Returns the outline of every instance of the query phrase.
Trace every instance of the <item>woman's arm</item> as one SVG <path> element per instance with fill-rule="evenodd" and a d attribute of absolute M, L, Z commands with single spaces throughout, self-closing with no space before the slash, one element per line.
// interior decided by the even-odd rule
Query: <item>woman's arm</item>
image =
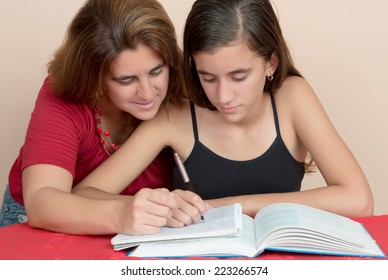
<path fill-rule="evenodd" d="M 186 117 L 190 122 L 190 116 L 188 109 L 184 109 L 176 107 L 170 107 L 169 110 L 161 110 L 155 118 L 149 121 L 144 122 L 136 129 L 125 143 L 108 159 L 73 188 L 72 192 L 89 198 L 100 198 L 106 195 L 118 194 L 136 178 L 152 161 L 165 147 L 169 146 L 179 151 L 186 142 L 182 138 L 181 130 L 187 130 L 187 126 L 180 121 Z M 183 192 L 177 191 L 171 194 L 174 196 L 179 207 L 172 209 L 174 219 L 169 219 L 168 226 L 180 227 L 186 224 L 199 221 L 201 215 L 208 207 L 199 196 L 191 192 Z"/>
<path fill-rule="evenodd" d="M 373 196 L 367 180 L 361 168 L 352 153 L 337 132 L 329 119 L 317 97 L 307 82 L 300 78 L 292 78 L 287 80 L 278 93 L 277 102 L 281 125 L 289 118 L 295 141 L 288 141 L 290 133 L 282 131 L 283 140 L 292 154 L 301 147 L 311 154 L 327 185 L 312 189 L 298 192 L 262 194 L 234 197 L 208 201 L 212 206 L 219 206 L 238 202 L 242 204 L 244 212 L 250 215 L 254 215 L 259 210 L 266 205 L 278 202 L 291 202 L 304 204 L 346 216 L 368 216 L 373 214 Z M 284 110 L 288 111 L 284 115 Z"/>
<path fill-rule="evenodd" d="M 73 188 L 72 192 L 86 196 L 93 197 L 99 193 L 95 189 L 102 191 L 100 193 L 104 192 L 112 194 L 119 194 L 148 166 L 167 145 L 168 139 L 163 131 L 167 130 L 168 126 L 165 122 L 164 118 L 160 113 L 152 120 L 147 122 L 143 122 L 131 135 L 126 142 L 121 145 L 119 150 L 112 155 L 87 176 Z"/>
<path fill-rule="evenodd" d="M 114 233 L 145 234 L 158 232 L 161 226 L 166 224 L 172 209 L 177 207 L 175 198 L 169 191 L 162 189 L 157 190 L 143 189 L 134 196 L 102 195 L 97 198 L 87 198 L 71 193 L 72 175 L 64 169 L 52 165 L 40 164 L 27 167 L 23 172 L 23 195 L 29 224 L 34 227 L 71 234 L 110 234 Z"/>

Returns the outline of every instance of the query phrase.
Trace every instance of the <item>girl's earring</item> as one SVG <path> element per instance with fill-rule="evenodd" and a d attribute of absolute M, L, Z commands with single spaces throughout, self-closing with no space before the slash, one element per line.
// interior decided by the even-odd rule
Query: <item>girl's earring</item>
<path fill-rule="evenodd" d="M 267 75 L 267 80 L 270 81 L 274 80 L 273 79 L 273 74 L 272 74 L 268 76 Z"/>

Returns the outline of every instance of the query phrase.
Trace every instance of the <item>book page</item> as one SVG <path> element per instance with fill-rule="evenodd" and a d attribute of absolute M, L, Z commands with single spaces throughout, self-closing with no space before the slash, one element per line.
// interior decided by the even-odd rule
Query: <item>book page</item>
<path fill-rule="evenodd" d="M 263 208 L 255 217 L 255 221 L 256 235 L 259 242 L 268 243 L 268 247 L 273 239 L 283 237 L 285 243 L 287 242 L 286 237 L 292 238 L 296 237 L 304 242 L 303 239 L 312 241 L 314 239 L 323 239 L 322 244 L 326 244 L 336 246 L 339 244 L 349 248 L 360 248 L 372 251 L 376 250 L 376 245 L 362 225 L 348 218 L 314 208 L 302 205 L 290 203 L 276 203 Z M 271 232 L 278 233 L 270 235 Z"/>
<path fill-rule="evenodd" d="M 112 238 L 111 242 L 114 246 L 116 245 L 125 244 L 125 248 L 135 246 L 141 243 L 153 241 L 193 238 L 232 235 L 241 233 L 242 227 L 241 215 L 242 215 L 241 205 L 237 204 L 233 205 L 210 209 L 204 213 L 204 221 L 201 221 L 195 224 L 189 225 L 182 228 L 178 228 L 162 227 L 159 233 L 155 234 L 135 236 L 123 234 L 119 234 Z M 122 247 L 118 247 L 116 248 L 123 249 Z"/>

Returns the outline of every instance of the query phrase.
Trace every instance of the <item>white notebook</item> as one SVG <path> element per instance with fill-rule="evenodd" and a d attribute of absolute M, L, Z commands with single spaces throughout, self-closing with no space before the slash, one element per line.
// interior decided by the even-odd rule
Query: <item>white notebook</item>
<path fill-rule="evenodd" d="M 136 246 L 140 244 L 162 241 L 182 240 L 204 238 L 234 236 L 242 233 L 242 217 L 241 219 L 242 212 L 240 204 L 235 204 L 233 205 L 210 209 L 204 213 L 204 220 L 197 223 L 180 228 L 162 227 L 159 233 L 147 235 L 137 235 L 137 236 L 122 234 L 118 234 L 111 239 L 111 243 L 116 251 Z"/>

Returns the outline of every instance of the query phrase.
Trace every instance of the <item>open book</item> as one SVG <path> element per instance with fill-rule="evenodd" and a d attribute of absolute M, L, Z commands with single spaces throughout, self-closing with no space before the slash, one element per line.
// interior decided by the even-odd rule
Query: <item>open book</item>
<path fill-rule="evenodd" d="M 303 253 L 332 255 L 385 258 L 385 254 L 379 247 L 362 224 L 345 217 L 307 206 L 291 203 L 277 203 L 265 207 L 258 212 L 254 219 L 243 214 L 233 216 L 237 219 L 241 219 L 242 233 L 231 236 L 214 237 L 180 240 L 159 241 L 154 243 L 143 243 L 129 252 L 129 256 L 146 257 L 173 257 L 196 256 L 213 256 L 220 257 L 235 256 L 254 257 L 260 254 L 265 250 L 272 250 Z"/>
<path fill-rule="evenodd" d="M 120 250 L 136 246 L 140 244 L 150 243 L 160 241 L 170 242 L 174 240 L 182 240 L 203 238 L 220 237 L 237 235 L 242 233 L 242 210 L 240 204 L 235 204 L 233 205 L 210 209 L 204 213 L 204 220 L 194 224 L 180 228 L 162 227 L 159 233 L 156 234 L 133 236 L 134 235 L 118 234 L 110 240 L 115 250 Z"/>

